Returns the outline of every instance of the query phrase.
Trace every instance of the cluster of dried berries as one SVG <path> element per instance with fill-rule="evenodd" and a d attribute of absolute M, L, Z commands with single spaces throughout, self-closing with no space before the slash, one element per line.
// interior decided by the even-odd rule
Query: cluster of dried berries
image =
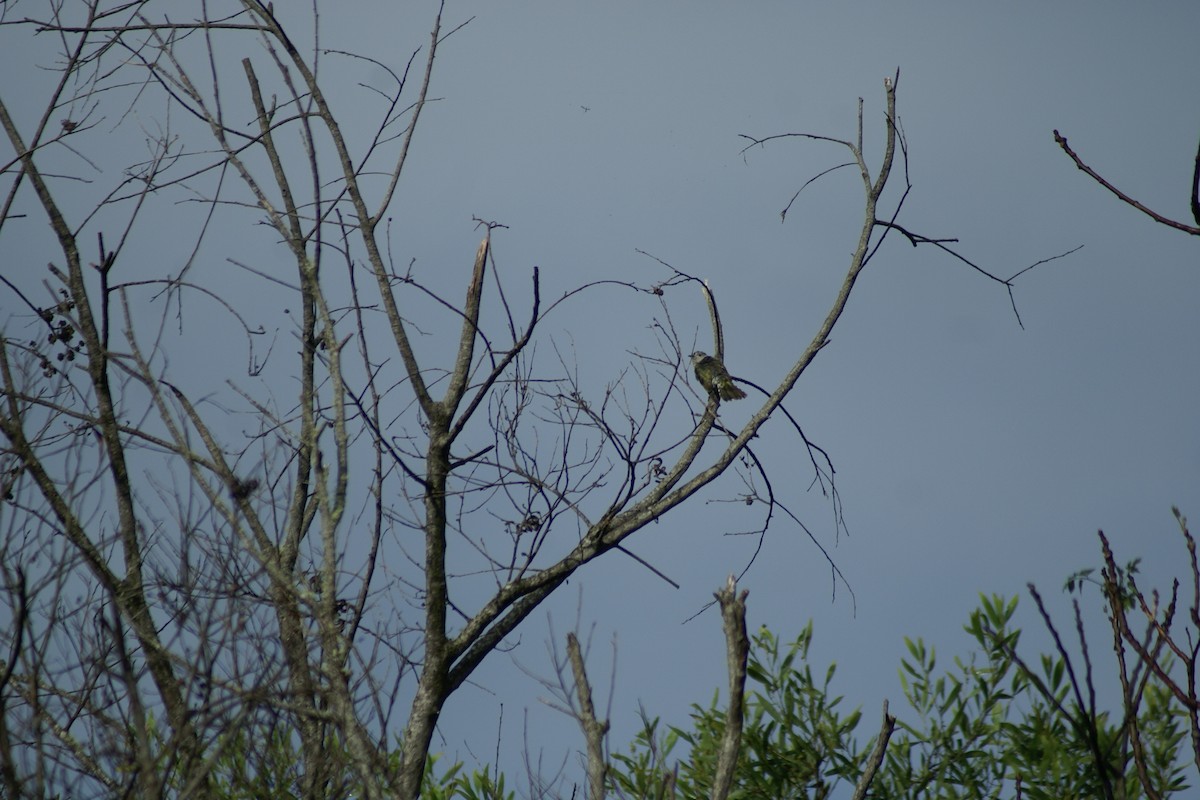
<path fill-rule="evenodd" d="M 38 310 L 39 316 L 51 328 L 47 338 L 47 343 L 52 346 L 58 344 L 64 345 L 64 349 L 56 354 L 55 359 L 59 362 L 72 362 L 83 349 L 83 341 L 77 338 L 77 330 L 68 316 L 75 308 L 75 303 L 69 297 L 65 290 L 60 289 L 61 300 L 53 307 Z M 51 377 L 57 370 L 47 356 L 41 354 L 40 367 L 44 377 Z M 30 342 L 31 348 L 36 348 L 36 343 Z"/>

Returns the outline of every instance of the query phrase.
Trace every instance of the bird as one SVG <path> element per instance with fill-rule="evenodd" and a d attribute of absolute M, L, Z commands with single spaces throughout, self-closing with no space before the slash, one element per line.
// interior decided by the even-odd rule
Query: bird
<path fill-rule="evenodd" d="M 697 351 L 691 354 L 691 358 L 697 380 L 710 395 L 714 395 L 723 400 L 731 400 L 745 398 L 747 394 L 736 386 L 722 361 L 701 351 Z"/>

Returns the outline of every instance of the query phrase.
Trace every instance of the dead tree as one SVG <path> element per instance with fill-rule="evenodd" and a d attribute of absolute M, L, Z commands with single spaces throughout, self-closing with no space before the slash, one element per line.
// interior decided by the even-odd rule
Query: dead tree
<path fill-rule="evenodd" d="M 594 284 L 547 303 L 535 268 L 522 289 L 495 267 L 494 223 L 480 223 L 482 242 L 437 267 L 465 285 L 450 298 L 420 264 L 398 268 L 388 220 L 448 30 L 439 11 L 427 43 L 400 69 L 372 60 L 388 76 L 369 137 L 347 135 L 318 65 L 342 56 L 296 40 L 270 4 L 248 0 L 208 3 L 203 20 L 166 18 L 147 1 L 47 5 L 46 16 L 2 29 L 55 45 L 55 76 L 37 114 L 20 116 L 0 93 L 0 123 L 9 144 L 0 217 L 7 309 L 0 359 L 3 623 L 0 631 L 0 770 L 10 793 L 208 797 L 228 786 L 320 797 L 417 798 L 441 709 L 487 657 L 569 578 L 746 461 L 767 478 L 750 445 L 828 341 L 860 276 L 897 220 L 880 205 L 900 150 L 894 79 L 883 83 L 885 148 L 872 166 L 858 138 L 844 142 L 865 189 L 862 225 L 839 290 L 811 338 L 763 391 L 747 423 L 734 431 L 719 421 L 720 399 L 692 389 L 685 349 L 666 309 L 701 297 L 678 270 L 652 286 Z M 536 357 L 541 324 L 584 292 L 622 291 L 648 319 L 661 313 L 656 336 L 602 392 L 586 389 L 573 364 Z M 112 162 L 131 139 L 150 147 L 116 172 Z M 266 305 L 286 309 L 287 331 L 260 323 Z M 832 476 L 819 448 L 800 440 L 822 481 Z M 768 522 L 781 504 L 771 493 L 754 499 Z"/>

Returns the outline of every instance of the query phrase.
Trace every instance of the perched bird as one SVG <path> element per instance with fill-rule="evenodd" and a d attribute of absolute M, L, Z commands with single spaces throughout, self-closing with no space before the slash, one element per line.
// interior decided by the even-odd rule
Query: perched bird
<path fill-rule="evenodd" d="M 690 354 L 697 380 L 705 390 L 711 394 L 716 394 L 721 400 L 732 400 L 746 397 L 746 393 L 735 385 L 724 364 L 718 359 L 700 351 Z"/>

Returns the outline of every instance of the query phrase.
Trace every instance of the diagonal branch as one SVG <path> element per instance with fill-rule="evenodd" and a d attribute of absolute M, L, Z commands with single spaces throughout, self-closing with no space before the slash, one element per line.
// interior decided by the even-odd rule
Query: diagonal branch
<path fill-rule="evenodd" d="M 1069 145 L 1067 139 L 1054 129 L 1053 135 L 1056 142 L 1074 162 L 1078 168 L 1125 203 L 1137 209 L 1161 224 L 1168 226 L 1192 235 L 1200 235 L 1200 148 L 1198 148 L 1192 182 L 1192 196 L 1190 202 L 1191 210 L 1198 226 L 1190 226 L 1167 217 L 1154 211 L 1119 189 L 1086 164 Z"/>

